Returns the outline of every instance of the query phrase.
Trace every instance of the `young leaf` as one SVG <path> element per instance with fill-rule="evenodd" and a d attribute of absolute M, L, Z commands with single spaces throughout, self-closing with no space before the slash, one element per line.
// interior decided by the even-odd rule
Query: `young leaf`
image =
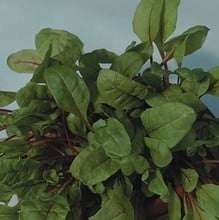
<path fill-rule="evenodd" d="M 142 42 L 146 42 L 152 44 L 158 33 L 160 25 L 160 18 L 162 10 L 164 0 L 141 0 L 135 12 L 133 22 L 133 29 Z"/>
<path fill-rule="evenodd" d="M 10 104 L 15 101 L 15 97 L 16 93 L 15 92 L 1 91 L 0 92 L 0 107 L 4 107 Z"/>
<path fill-rule="evenodd" d="M 162 12 L 160 18 L 161 19 L 160 23 L 160 27 L 156 41 L 157 43 L 162 45 L 169 36 L 175 31 L 177 19 L 177 15 L 178 9 L 180 2 L 180 0 L 164 0 Z"/>
<path fill-rule="evenodd" d="M 66 117 L 68 127 L 73 134 L 78 135 L 83 135 L 81 136 L 85 135 L 86 131 L 86 127 L 79 117 L 78 117 L 74 114 L 70 113 L 67 118 Z"/>
<path fill-rule="evenodd" d="M 197 203 L 201 210 L 212 215 L 212 216 L 219 217 L 219 208 L 218 210 L 219 204 L 219 187 L 218 185 L 210 184 L 204 184 L 206 185 L 201 185 L 201 186 L 197 188 L 196 193 L 197 199 Z"/>
<path fill-rule="evenodd" d="M 164 50 L 169 54 L 173 53 L 174 58 L 176 58 L 177 63 L 181 63 L 184 56 L 185 56 L 192 53 L 201 48 L 206 38 L 207 34 L 209 30 L 207 27 L 203 26 L 195 26 L 191 28 L 184 32 L 180 35 L 176 37 L 172 38 L 168 41 L 166 42 L 164 46 Z"/>
<path fill-rule="evenodd" d="M 209 93 L 216 96 L 219 96 L 219 66 L 217 66 L 212 68 L 208 71 L 207 76 L 209 77 L 210 83 L 209 89 L 208 92 Z"/>
<path fill-rule="evenodd" d="M 138 71 L 140 71 L 141 68 L 145 62 L 151 55 L 151 53 L 148 57 L 144 57 L 140 54 L 138 52 L 130 51 L 131 52 L 126 52 L 116 58 L 115 59 L 110 69 L 116 72 L 118 72 L 129 78 L 132 78 L 137 75 Z"/>
<path fill-rule="evenodd" d="M 167 186 L 164 181 L 161 173 L 159 169 L 157 169 L 155 173 L 155 177 L 150 181 L 148 188 L 150 191 L 156 194 L 161 196 L 161 199 L 165 202 L 167 202 L 169 194 L 169 191 Z"/>
<path fill-rule="evenodd" d="M 114 162 L 109 158 L 106 155 L 103 149 L 99 147 L 95 148 L 87 147 L 76 157 L 71 165 L 70 170 L 73 176 L 81 181 L 86 185 L 94 185 L 101 182 L 106 180 L 107 179 L 116 172 L 117 172 L 119 168 L 116 162 Z"/>
<path fill-rule="evenodd" d="M 95 130 L 94 138 L 98 143 L 104 150 L 107 156 L 111 157 L 112 158 L 117 157 L 121 157 L 129 155 L 131 151 L 131 142 L 129 137 L 124 127 L 123 126 L 117 119 L 113 118 L 109 118 L 106 123 L 105 126 L 99 128 Z"/>
<path fill-rule="evenodd" d="M 83 44 L 79 38 L 75 35 L 67 31 L 54 29 L 48 28 L 44 28 L 46 29 L 42 29 L 36 36 L 35 39 L 35 43 L 38 53 L 42 56 L 40 57 L 44 57 L 48 50 L 51 44 L 52 48 L 52 56 L 53 56 L 57 55 L 65 51 L 70 55 L 76 55 L 73 60 L 77 59 L 79 55 L 81 55 L 83 47 Z"/>
<path fill-rule="evenodd" d="M 154 163 L 158 166 L 163 167 L 169 164 L 172 159 L 172 155 L 169 149 L 175 147 L 179 142 L 187 133 L 191 129 L 192 125 L 196 118 L 196 115 L 193 109 L 183 104 L 174 102 L 169 102 L 153 108 L 148 109 L 142 113 L 141 118 L 143 124 L 146 129 L 147 135 L 149 137 L 145 137 L 145 144 L 150 150 Z"/>
<path fill-rule="evenodd" d="M 97 81 L 97 86 L 101 97 L 103 102 L 111 106 L 122 110 L 135 108 L 143 106 L 145 104 L 144 99 L 146 97 L 147 93 L 147 87 L 126 77 L 119 73 L 109 70 L 105 69 L 100 71 Z"/>
<path fill-rule="evenodd" d="M 174 190 L 171 190 L 169 197 L 168 204 L 168 210 L 169 220 L 181 220 L 181 202 L 177 194 Z"/>
<path fill-rule="evenodd" d="M 36 69 L 41 63 L 42 62 L 42 58 L 38 53 L 36 50 L 30 49 L 25 49 L 20 51 L 19 51 L 10 55 L 7 60 L 7 63 L 10 69 L 18 73 L 33 73 Z"/>
<path fill-rule="evenodd" d="M 134 210 L 131 203 L 125 195 L 121 194 L 121 192 L 116 193 L 118 194 L 114 193 L 113 195 L 107 202 L 103 203 L 101 209 L 97 212 L 95 216 L 90 217 L 89 220 L 130 220 L 134 220 Z"/>
<path fill-rule="evenodd" d="M 36 195 L 35 197 L 25 201 L 21 206 L 20 217 L 23 220 L 29 220 L 31 215 L 31 219 L 34 220 L 48 219 L 49 220 L 55 219 L 66 220 L 66 217 L 69 210 L 69 205 L 65 198 L 63 196 L 57 195 L 51 196 L 53 195 L 43 195 L 39 194 L 41 195 Z"/>
<path fill-rule="evenodd" d="M 90 96 L 89 91 L 85 83 L 78 75 L 74 70 L 69 67 L 65 66 L 54 66 L 47 68 L 44 73 L 44 76 L 49 90 L 54 98 L 56 102 L 59 107 L 60 108 L 68 112 L 72 113 L 76 115 L 84 121 L 87 116 L 86 115 L 87 110 L 89 101 L 90 101 Z"/>
<path fill-rule="evenodd" d="M 183 169 L 182 167 L 181 171 L 182 171 L 181 175 L 182 179 L 182 183 L 183 187 L 186 192 L 191 192 L 196 188 L 199 176 L 197 172 L 195 171 L 197 170 L 191 169 Z"/>

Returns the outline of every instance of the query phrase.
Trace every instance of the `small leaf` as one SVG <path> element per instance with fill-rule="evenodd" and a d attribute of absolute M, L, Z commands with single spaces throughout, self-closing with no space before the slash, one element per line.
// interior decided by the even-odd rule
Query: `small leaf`
<path fill-rule="evenodd" d="M 10 55 L 7 60 L 7 63 L 11 70 L 12 70 L 18 73 L 33 73 L 40 64 L 41 64 L 42 60 L 41 56 L 40 56 L 36 50 L 30 49 L 26 49 L 19 51 Z"/>
<path fill-rule="evenodd" d="M 169 194 L 169 191 L 164 181 L 161 173 L 159 169 L 157 169 L 155 173 L 155 177 L 150 181 L 148 188 L 150 191 L 156 194 L 161 196 L 161 199 L 165 202 L 167 202 Z"/>
<path fill-rule="evenodd" d="M 176 58 L 177 63 L 181 63 L 184 56 L 185 56 L 192 53 L 201 48 L 206 38 L 207 34 L 209 30 L 207 27 L 203 26 L 195 26 L 191 28 L 190 28 L 184 32 L 180 35 L 176 37 L 172 38 L 168 41 L 166 42 L 164 46 L 164 50 L 169 54 L 173 53 L 174 58 Z"/>
<path fill-rule="evenodd" d="M 105 69 L 100 71 L 97 81 L 97 85 L 101 98 L 102 102 L 119 109 L 128 109 L 137 108 L 143 106 L 145 102 L 144 101 L 145 96 L 146 98 L 147 92 L 147 87 L 126 77 L 119 73 L 109 70 Z"/>
<path fill-rule="evenodd" d="M 35 39 L 35 43 L 38 53 L 42 56 L 40 57 L 44 57 L 48 50 L 51 44 L 52 48 L 52 55 L 53 57 L 57 55 L 62 53 L 62 57 L 63 56 L 67 55 L 65 54 L 66 52 L 70 60 L 74 61 L 81 55 L 83 47 L 83 44 L 79 38 L 75 35 L 69 32 L 62 30 L 53 29 L 49 28 L 44 28 L 46 29 L 42 29 L 36 36 Z"/>
<path fill-rule="evenodd" d="M 142 0 L 137 7 L 137 8 L 134 15 L 133 24 L 133 29 L 134 31 L 141 40 L 142 42 L 146 42 L 151 44 L 152 42 L 156 37 L 158 33 L 160 25 L 160 18 L 162 10 L 164 0 Z"/>
<path fill-rule="evenodd" d="M 201 210 L 212 215 L 212 216 L 219 217 L 219 208 L 218 210 L 219 204 L 219 187 L 218 185 L 210 184 L 204 184 L 206 185 L 201 185 L 201 186 L 197 188 L 196 193 L 197 199 L 197 203 Z"/>
<path fill-rule="evenodd" d="M 169 220 L 181 220 L 181 202 L 177 194 L 174 190 L 171 190 L 171 192 L 169 196 L 168 205 L 168 210 Z"/>
<path fill-rule="evenodd" d="M 31 215 L 31 219 L 34 220 L 46 219 L 50 220 L 55 219 L 66 220 L 66 217 L 69 210 L 69 205 L 65 198 L 59 195 L 53 195 L 55 196 L 49 195 L 41 195 L 42 194 L 35 196 L 35 197 L 25 201 L 22 205 L 21 207 L 20 216 L 22 220 L 29 220 Z"/>
<path fill-rule="evenodd" d="M 74 114 L 81 118 L 86 118 L 86 114 L 88 106 L 90 100 L 90 96 L 89 91 L 85 83 L 78 75 L 74 70 L 66 66 L 52 66 L 45 70 L 44 75 L 48 88 L 55 100 L 58 106 L 62 109 L 66 111 Z"/>
<path fill-rule="evenodd" d="M 160 22 L 160 27 L 158 35 L 156 41 L 162 45 L 169 36 L 175 31 L 177 19 L 177 15 L 178 7 L 180 3 L 180 0 L 164 0 L 162 12 L 160 16 L 161 21 Z"/>
<path fill-rule="evenodd" d="M 145 62 L 145 57 L 138 53 L 133 51 L 129 52 L 127 52 L 117 57 L 112 64 L 111 68 L 110 69 L 116 72 L 118 72 L 129 78 L 132 78 L 138 74 L 136 73 L 138 73 Z"/>
<path fill-rule="evenodd" d="M 208 71 L 207 76 L 209 77 L 210 83 L 209 89 L 208 92 L 209 93 L 216 96 L 219 96 L 219 66 L 217 66 L 212 68 Z"/>
<path fill-rule="evenodd" d="M 118 193 L 114 193 L 113 195 L 107 202 L 103 203 L 101 209 L 97 212 L 95 216 L 90 217 L 89 220 L 130 220 L 134 220 L 134 210 L 131 203 L 126 196 L 122 194 L 120 192 Z"/>
<path fill-rule="evenodd" d="M 129 137 L 124 127 L 123 126 L 117 119 L 113 118 L 109 118 L 106 123 L 104 127 L 101 127 L 95 130 L 94 138 L 98 143 L 104 150 L 107 156 L 112 157 L 110 158 L 117 157 L 121 157 L 129 155 L 131 151 L 131 142 Z"/>
<path fill-rule="evenodd" d="M 15 92 L 1 91 L 0 92 L 0 107 L 4 107 L 10 104 L 15 101 L 15 97 L 16 93 Z"/>
<path fill-rule="evenodd" d="M 198 172 L 197 174 L 196 170 L 192 169 L 183 169 L 182 167 L 181 172 L 182 170 L 181 176 L 182 180 L 182 184 L 184 188 L 185 191 L 187 192 L 191 192 L 196 188 L 199 177 Z"/>
<path fill-rule="evenodd" d="M 105 155 L 104 149 L 99 147 L 97 148 L 86 147 L 82 152 L 80 152 L 71 165 L 70 170 L 73 176 L 81 181 L 86 185 L 94 185 L 103 181 L 107 179 L 112 175 L 119 169 L 118 165 Z"/>
<path fill-rule="evenodd" d="M 145 137 L 145 144 L 150 150 L 154 163 L 158 166 L 163 167 L 169 164 L 172 159 L 171 153 L 169 149 L 175 147 L 179 142 L 187 133 L 191 129 L 192 125 L 196 118 L 196 115 L 193 109 L 183 104 L 174 102 L 169 102 L 153 108 L 148 109 L 142 113 L 141 118 L 143 124 L 146 130 L 148 137 Z"/>
<path fill-rule="evenodd" d="M 70 113 L 67 118 L 66 117 L 68 127 L 73 134 L 78 135 L 83 135 L 81 136 L 85 135 L 86 131 L 86 127 L 79 117 L 78 117 L 74 114 Z"/>

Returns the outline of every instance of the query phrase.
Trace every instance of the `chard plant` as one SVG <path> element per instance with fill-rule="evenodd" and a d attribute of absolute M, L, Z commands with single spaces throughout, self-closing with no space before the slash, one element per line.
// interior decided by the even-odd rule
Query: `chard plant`
<path fill-rule="evenodd" d="M 140 39 L 140 43 L 132 42 L 120 56 L 106 49 L 97 49 L 86 54 L 83 50 L 83 44 L 77 36 L 64 30 L 42 29 L 35 37 L 35 49 L 24 49 L 12 54 L 8 58 L 8 66 L 17 73 L 32 73 L 32 79 L 17 92 L 0 91 L 0 129 L 7 131 L 7 136 L 0 143 L 0 199 L 4 204 L 0 205 L 0 219 L 5 220 L 130 220 L 154 219 L 165 212 L 170 220 L 219 220 L 219 187 L 218 183 L 219 145 L 219 122 L 200 98 L 206 94 L 219 95 L 219 66 L 206 71 L 199 67 L 192 69 L 183 66 L 183 58 L 201 48 L 209 30 L 206 26 L 194 26 L 177 36 L 171 36 L 176 26 L 178 6 L 181 0 L 141 0 L 135 12 L 133 22 L 133 30 Z M 18 197 L 18 203 L 13 207 L 9 207 L 8 202 L 15 193 Z M 12 110 L 4 108 L 15 101 L 19 108 Z M 154 55 L 155 48 L 160 52 L 161 62 L 156 60 Z M 170 69 L 169 60 L 176 60 L 176 69 Z M 174 82 L 171 77 L 177 78 Z"/>

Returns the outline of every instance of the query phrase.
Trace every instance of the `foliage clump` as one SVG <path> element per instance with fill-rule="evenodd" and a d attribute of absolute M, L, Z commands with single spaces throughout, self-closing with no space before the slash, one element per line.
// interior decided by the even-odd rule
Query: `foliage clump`
<path fill-rule="evenodd" d="M 98 49 L 87 53 L 83 52 L 83 44 L 77 36 L 66 31 L 47 28 L 41 30 L 35 37 L 36 49 L 27 49 L 19 51 L 9 56 L 7 65 L 17 73 L 33 73 L 31 80 L 17 92 L 0 91 L 0 106 L 4 107 L 15 101 L 18 105 L 17 110 L 0 109 L 0 128 L 7 131 L 8 137 L 0 142 L 0 200 L 6 204 L 0 206 L 0 218 L 4 220 L 28 219 L 39 220 L 45 219 L 70 220 L 116 220 L 153 219 L 154 215 L 150 212 L 154 204 L 160 203 L 168 213 L 170 220 L 190 219 L 195 220 L 217 219 L 219 215 L 219 189 L 217 176 L 219 159 L 219 122 L 200 99 L 206 94 L 219 95 L 219 66 L 206 71 L 201 68 L 191 69 L 183 66 L 183 58 L 201 48 L 209 29 L 204 26 L 195 26 L 176 36 L 169 38 L 175 30 L 179 0 L 142 0 L 137 7 L 133 21 L 133 29 L 141 41 L 140 43 L 132 42 L 121 55 L 104 49 Z M 6 206 L 13 194 L 18 196 L 18 204 L 14 207 Z M 156 47 L 163 61 L 159 62 L 154 61 L 153 52 Z M 169 69 L 168 64 L 170 60 L 176 60 L 177 69 Z M 103 68 L 103 64 L 108 64 L 109 68 Z M 172 76 L 178 80 L 173 82 Z"/>

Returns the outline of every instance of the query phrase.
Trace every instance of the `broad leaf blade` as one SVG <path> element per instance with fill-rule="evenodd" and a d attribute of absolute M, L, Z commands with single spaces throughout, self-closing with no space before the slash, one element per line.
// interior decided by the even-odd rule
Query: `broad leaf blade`
<path fill-rule="evenodd" d="M 187 192 L 191 192 L 196 188 L 199 176 L 197 172 L 195 171 L 197 170 L 191 169 L 182 169 L 184 168 L 181 169 L 182 173 L 182 184 L 184 188 L 185 191 Z"/>
<path fill-rule="evenodd" d="M 212 216 L 219 217 L 219 208 L 218 210 L 219 204 L 219 187 L 218 185 L 210 184 L 206 184 L 201 186 L 196 190 L 197 202 L 198 206 L 205 212 L 211 214 Z"/>
<path fill-rule="evenodd" d="M 99 147 L 95 148 L 87 147 L 76 157 L 71 165 L 70 170 L 73 176 L 81 181 L 86 185 L 94 185 L 103 181 L 107 179 L 116 172 L 117 172 L 119 168 L 117 164 L 107 157 L 103 149 Z"/>
<path fill-rule="evenodd" d="M 18 219 L 19 215 L 19 208 L 17 207 L 11 207 L 4 205 L 0 205 L 0 219 L 5 220 L 18 220 L 19 218 Z"/>
<path fill-rule="evenodd" d="M 169 149 L 174 148 L 187 133 L 191 129 L 192 125 L 196 118 L 196 115 L 193 109 L 183 104 L 174 102 L 169 102 L 153 108 L 148 109 L 142 113 L 141 118 L 143 124 L 146 129 L 147 135 L 149 137 L 145 137 L 145 144 L 150 150 L 153 160 L 156 165 L 160 167 L 164 167 L 168 165 L 172 159 L 171 153 Z"/>
<path fill-rule="evenodd" d="M 1 91 L 0 92 L 0 107 L 4 107 L 10 104 L 15 101 L 16 92 L 15 94 L 15 92 Z"/>
<path fill-rule="evenodd" d="M 147 87 L 126 77 L 119 73 L 109 70 L 105 69 L 100 71 L 97 81 L 97 85 L 102 101 L 107 104 L 113 107 L 120 109 L 130 109 L 140 107 L 144 105 L 145 104 L 144 99 L 146 97 L 147 93 Z"/>
<path fill-rule="evenodd" d="M 145 62 L 145 58 L 141 56 L 142 55 L 136 52 L 132 51 L 131 52 L 127 52 L 117 57 L 114 61 L 111 67 L 111 70 L 118 72 L 129 78 L 133 78 L 138 72 L 141 68 Z"/>
<path fill-rule="evenodd" d="M 160 17 L 161 21 L 160 22 L 160 27 L 158 35 L 156 41 L 160 44 L 162 45 L 169 36 L 175 31 L 177 19 L 177 15 L 178 9 L 180 2 L 180 0 L 164 0 L 162 12 Z"/>
<path fill-rule="evenodd" d="M 106 123 L 105 126 L 99 128 L 95 130 L 94 138 L 98 143 L 104 150 L 107 156 L 112 157 L 121 157 L 129 155 L 131 151 L 131 142 L 129 137 L 124 127 L 123 126 L 117 119 L 113 118 L 109 118 Z"/>
<path fill-rule="evenodd" d="M 174 190 L 171 190 L 169 197 L 168 204 L 168 210 L 169 220 L 181 220 L 181 202 L 177 194 Z"/>
<path fill-rule="evenodd" d="M 207 74 L 209 78 L 210 82 L 209 84 L 210 84 L 208 92 L 209 93 L 216 96 L 219 96 L 219 66 L 217 66 L 215 67 L 210 69 Z"/>
<path fill-rule="evenodd" d="M 164 0 L 142 0 L 139 5 L 138 5 L 134 15 L 133 24 L 133 29 L 134 31 L 141 40 L 151 44 L 156 37 L 158 33 L 160 25 L 160 17 Z"/>
<path fill-rule="evenodd" d="M 41 64 L 42 60 L 41 56 L 40 56 L 36 50 L 30 49 L 26 49 L 19 51 L 10 55 L 7 60 L 7 63 L 11 70 L 12 70 L 18 73 L 33 73 L 40 64 Z"/>
<path fill-rule="evenodd" d="M 89 91 L 85 83 L 78 75 L 75 71 L 68 67 L 64 66 L 52 66 L 45 70 L 44 75 L 48 88 L 55 100 L 58 106 L 62 109 L 66 111 L 74 114 L 83 119 L 87 117 L 86 114 L 90 97 Z"/>

